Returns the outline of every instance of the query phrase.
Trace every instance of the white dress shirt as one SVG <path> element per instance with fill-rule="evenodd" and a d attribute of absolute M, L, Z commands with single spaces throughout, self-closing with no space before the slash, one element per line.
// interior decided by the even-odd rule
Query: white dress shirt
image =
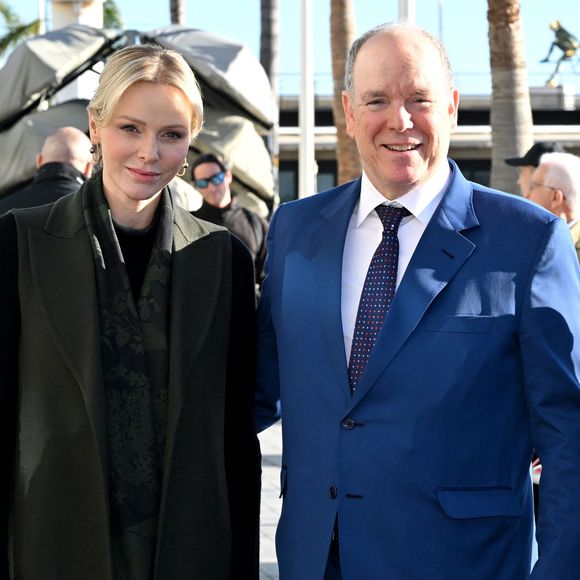
<path fill-rule="evenodd" d="M 347 231 L 344 247 L 342 267 L 342 289 L 341 300 L 342 322 L 347 366 L 350 359 L 350 354 L 358 307 L 368 268 L 375 251 L 382 238 L 383 225 L 374 208 L 380 204 L 406 207 L 412 215 L 403 218 L 398 230 L 399 252 L 397 283 L 398 287 L 422 235 L 426 228 L 446 189 L 450 176 L 450 167 L 446 163 L 444 168 L 429 180 L 393 201 L 387 200 L 373 185 L 363 171 L 360 197 L 354 210 Z"/>

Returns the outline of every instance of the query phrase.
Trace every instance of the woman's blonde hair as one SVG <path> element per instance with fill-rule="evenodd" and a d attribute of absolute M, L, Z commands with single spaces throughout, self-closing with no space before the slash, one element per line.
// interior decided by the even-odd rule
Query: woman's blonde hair
<path fill-rule="evenodd" d="M 183 57 L 177 52 L 151 44 L 127 46 L 113 54 L 106 63 L 100 76 L 97 89 L 88 106 L 88 110 L 97 126 L 105 126 L 112 116 L 113 112 L 124 92 L 135 83 L 143 81 L 173 86 L 182 91 L 192 105 L 192 115 L 191 126 L 192 140 L 196 138 L 202 128 L 203 120 L 203 106 L 200 88 L 193 72 Z"/>

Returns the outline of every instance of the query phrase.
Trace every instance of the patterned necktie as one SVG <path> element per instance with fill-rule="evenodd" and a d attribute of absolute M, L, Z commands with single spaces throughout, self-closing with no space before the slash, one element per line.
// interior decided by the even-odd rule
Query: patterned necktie
<path fill-rule="evenodd" d="M 351 392 L 354 392 L 361 377 L 392 300 L 395 294 L 396 287 L 399 247 L 397 233 L 401 220 L 410 213 L 407 208 L 379 205 L 375 209 L 383 225 L 383 236 L 371 260 L 365 280 L 358 308 L 351 350 L 348 372 Z"/>

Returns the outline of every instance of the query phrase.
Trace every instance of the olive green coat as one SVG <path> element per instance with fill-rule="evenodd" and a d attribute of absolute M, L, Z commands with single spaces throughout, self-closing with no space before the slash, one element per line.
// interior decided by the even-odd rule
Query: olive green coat
<path fill-rule="evenodd" d="M 16 212 L 19 271 L 18 283 L 21 318 L 16 450 L 8 550 L 13 580 L 111 580 L 105 414 L 94 262 L 82 212 L 80 194 L 72 194 L 47 207 Z M 232 268 L 232 241 L 227 231 L 197 220 L 180 208 L 175 209 L 170 299 L 170 356 L 168 421 L 155 580 L 228 580 L 232 578 L 253 578 L 257 567 L 257 549 L 259 490 L 259 451 L 251 417 L 251 360 L 234 369 L 227 365 L 230 334 L 233 338 L 231 312 L 245 310 L 246 318 L 253 317 L 253 293 L 251 267 L 244 285 L 244 305 L 232 293 Z M 251 328 L 247 343 L 247 357 L 253 356 Z"/>

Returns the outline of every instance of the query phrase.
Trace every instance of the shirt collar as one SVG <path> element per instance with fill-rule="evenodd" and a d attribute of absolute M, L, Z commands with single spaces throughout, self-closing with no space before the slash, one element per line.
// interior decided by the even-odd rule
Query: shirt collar
<path fill-rule="evenodd" d="M 404 207 L 426 227 L 450 182 L 451 173 L 449 166 L 446 162 L 441 169 L 427 181 L 416 187 L 393 201 L 386 199 L 374 186 L 363 170 L 360 197 L 355 211 L 356 217 L 356 227 L 360 226 L 376 206 L 383 204 L 398 207 Z"/>

